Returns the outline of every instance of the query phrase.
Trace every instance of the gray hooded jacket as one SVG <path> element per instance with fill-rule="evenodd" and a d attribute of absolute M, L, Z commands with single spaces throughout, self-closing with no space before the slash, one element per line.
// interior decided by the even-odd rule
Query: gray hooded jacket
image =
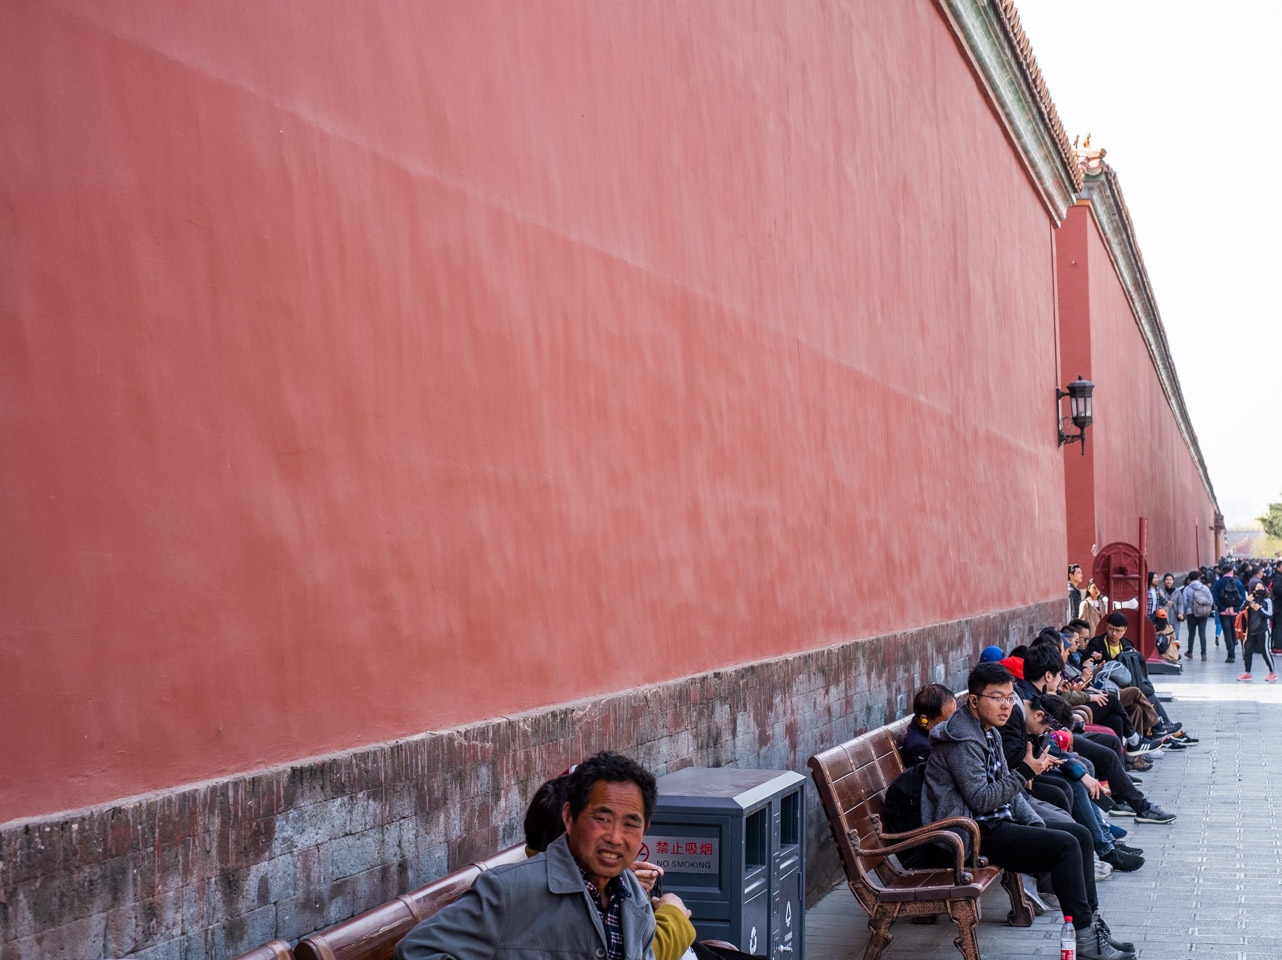
<path fill-rule="evenodd" d="M 987 773 L 989 747 L 982 726 L 967 704 L 962 704 L 946 723 L 937 725 L 931 732 L 932 749 L 927 763 L 921 804 L 923 824 L 956 816 L 969 817 L 990 812 L 1009 802 L 1016 822 L 1027 825 L 1044 825 L 1042 818 L 1034 811 L 1025 793 L 1026 781 L 1020 772 L 1009 772 L 998 737 L 996 747 L 1001 770 L 996 781 L 990 784 Z"/>

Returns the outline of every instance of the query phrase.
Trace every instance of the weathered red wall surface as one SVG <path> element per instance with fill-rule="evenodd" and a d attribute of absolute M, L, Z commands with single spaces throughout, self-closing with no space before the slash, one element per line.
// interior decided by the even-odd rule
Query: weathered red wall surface
<path fill-rule="evenodd" d="M 1087 454 L 1081 458 L 1076 447 L 1069 447 L 1065 462 L 1067 491 L 1069 558 L 1090 568 L 1092 547 L 1119 540 L 1137 544 L 1139 516 L 1148 516 L 1148 556 L 1151 570 L 1181 572 L 1214 560 L 1214 508 L 1168 402 L 1134 314 L 1089 206 L 1074 206 L 1056 236 L 1060 320 L 1063 333 L 1061 367 L 1065 383 L 1081 373 L 1095 383 L 1094 424 L 1088 431 Z"/>
<path fill-rule="evenodd" d="M 4 158 L 0 358 L 3 552 L 0 818 L 35 814 L 829 643 L 1058 597 L 1062 590 L 1064 469 L 1048 434 L 1056 335 L 1049 218 L 932 4 L 632 4 L 83 2 L 10 4 L 0 42 L 0 147 Z"/>

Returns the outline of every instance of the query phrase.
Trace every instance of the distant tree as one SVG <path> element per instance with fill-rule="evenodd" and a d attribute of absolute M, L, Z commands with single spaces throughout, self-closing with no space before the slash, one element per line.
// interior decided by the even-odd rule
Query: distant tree
<path fill-rule="evenodd" d="M 1259 522 L 1271 539 L 1282 539 L 1282 502 L 1274 502 L 1269 504 L 1266 513 L 1258 518 Z"/>

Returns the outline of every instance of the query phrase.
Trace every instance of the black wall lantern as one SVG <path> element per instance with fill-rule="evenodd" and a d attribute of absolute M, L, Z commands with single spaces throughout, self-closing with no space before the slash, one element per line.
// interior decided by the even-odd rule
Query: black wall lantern
<path fill-rule="evenodd" d="M 1079 373 L 1078 379 L 1069 384 L 1066 390 L 1057 390 L 1057 415 L 1060 409 L 1059 402 L 1066 397 L 1070 399 L 1070 416 L 1058 418 L 1059 446 L 1074 442 L 1081 442 L 1083 457 L 1085 450 L 1085 431 L 1093 422 L 1093 397 L 1094 384 L 1082 378 Z M 1063 423 L 1069 419 L 1078 430 L 1078 434 L 1065 434 Z"/>

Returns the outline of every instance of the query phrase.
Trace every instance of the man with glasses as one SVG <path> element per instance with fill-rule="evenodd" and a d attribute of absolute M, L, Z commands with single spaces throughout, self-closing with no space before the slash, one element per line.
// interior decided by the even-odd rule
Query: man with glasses
<path fill-rule="evenodd" d="M 1078 823 L 1042 821 L 1024 793 L 1030 779 L 1057 765 L 1048 752 L 1036 753 L 1031 742 L 1013 771 L 1008 768 L 999 730 L 1011 716 L 1015 700 L 1013 676 L 999 663 L 980 663 L 969 673 L 967 698 L 949 720 L 931 731 L 932 750 L 927 763 L 921 804 L 923 824 L 957 816 L 974 818 L 980 829 L 980 853 L 994 864 L 1025 874 L 1049 872 L 1060 906 L 1077 931 L 1078 960 L 1133 960 L 1134 945 L 1114 940 L 1098 911 L 1093 864 L 1093 842 L 1090 832 Z"/>

